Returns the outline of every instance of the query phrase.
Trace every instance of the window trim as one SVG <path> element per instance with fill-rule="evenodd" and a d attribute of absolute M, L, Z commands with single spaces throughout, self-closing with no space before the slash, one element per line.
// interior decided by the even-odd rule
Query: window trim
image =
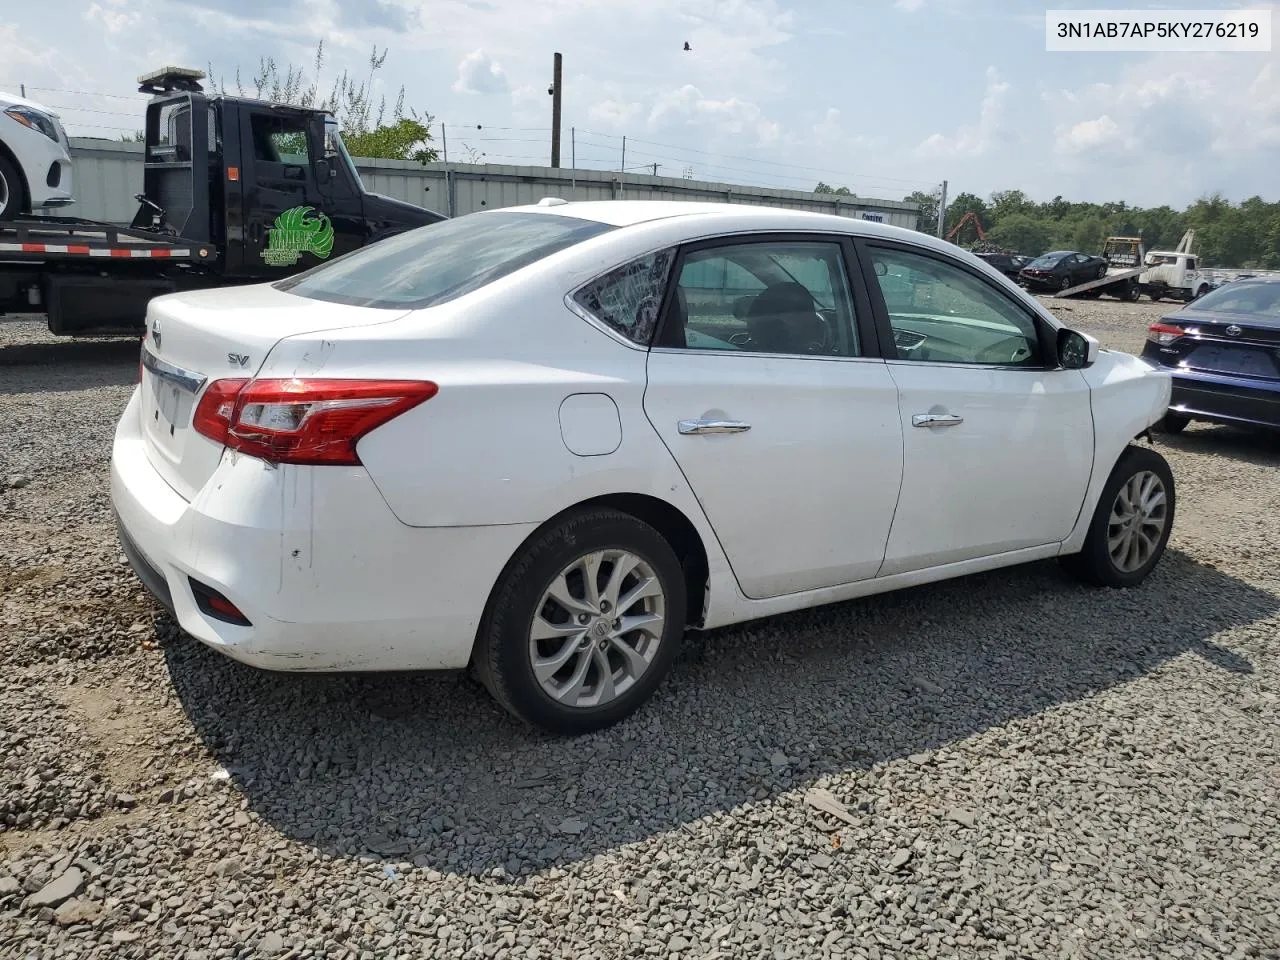
<path fill-rule="evenodd" d="M 563 302 L 569 310 L 592 326 L 628 347 L 645 352 L 650 351 L 652 341 L 656 340 L 662 324 L 663 312 L 666 308 L 668 291 L 671 286 L 671 276 L 679 259 L 678 243 L 667 241 L 611 265 L 573 287 L 564 295 Z M 598 317 L 578 302 L 576 298 L 578 293 L 621 267 L 633 262 L 667 250 L 674 250 L 673 262 L 664 286 L 659 304 L 659 320 L 654 329 L 650 344 L 642 343 L 629 338 L 617 330 L 602 318 Z"/>
<path fill-rule="evenodd" d="M 843 232 L 793 231 L 779 231 L 775 230 L 720 234 L 679 244 L 660 307 L 659 318 L 649 350 L 682 355 L 798 359 L 842 362 L 871 360 L 882 363 L 881 341 L 874 318 L 871 303 L 858 278 L 859 263 L 854 244 L 855 235 Z M 838 248 L 854 313 L 854 323 L 860 349 L 856 356 L 827 356 L 789 353 L 770 353 L 754 351 L 720 351 L 664 345 L 662 341 L 668 325 L 671 304 L 687 255 L 703 250 L 757 243 L 807 243 L 831 244 Z"/>
<path fill-rule="evenodd" d="M 857 250 L 862 274 L 861 278 L 870 298 L 884 359 L 888 362 L 952 369 L 1005 370 L 1040 373 L 1063 369 L 1057 358 L 1057 326 L 1050 323 L 1036 311 L 1016 299 L 973 266 L 957 259 L 943 251 L 892 239 L 855 237 L 853 243 Z M 993 364 L 914 360 L 898 356 L 887 308 L 872 262 L 871 251 L 880 248 L 900 251 L 937 260 L 974 278 L 1027 317 L 1034 324 L 1044 361 L 1038 365 Z"/>

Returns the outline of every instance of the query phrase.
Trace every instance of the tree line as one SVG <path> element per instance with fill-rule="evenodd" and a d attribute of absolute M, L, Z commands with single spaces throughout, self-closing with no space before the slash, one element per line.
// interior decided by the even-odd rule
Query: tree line
<path fill-rule="evenodd" d="M 1196 230 L 1196 253 L 1206 267 L 1280 269 L 1280 202 L 1267 202 L 1257 195 L 1235 205 L 1219 194 L 1203 197 L 1180 211 L 1167 205 L 1148 208 L 1131 206 L 1122 201 L 1098 204 L 1068 201 L 1059 196 L 1041 204 L 1031 200 L 1020 190 L 995 191 L 986 201 L 972 193 L 960 193 L 947 206 L 944 224 L 948 231 L 971 211 L 982 225 L 988 241 L 1009 252 L 1033 255 L 1060 248 L 1098 254 L 1107 236 L 1141 236 L 1147 249 L 1173 249 L 1187 229 Z M 938 193 L 915 191 L 902 199 L 920 205 L 920 231 L 937 234 Z M 977 241 L 976 231 L 967 223 L 952 241 L 966 246 Z"/>

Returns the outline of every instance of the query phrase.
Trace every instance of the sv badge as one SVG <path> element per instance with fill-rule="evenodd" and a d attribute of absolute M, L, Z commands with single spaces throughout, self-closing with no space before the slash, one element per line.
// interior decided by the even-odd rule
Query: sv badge
<path fill-rule="evenodd" d="M 227 355 L 228 363 L 233 366 L 245 367 L 250 359 L 248 355 L 230 352 Z"/>

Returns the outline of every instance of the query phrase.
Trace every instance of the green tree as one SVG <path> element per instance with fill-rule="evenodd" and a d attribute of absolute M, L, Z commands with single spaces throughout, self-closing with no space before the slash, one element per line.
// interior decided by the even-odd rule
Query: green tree
<path fill-rule="evenodd" d="M 986 230 L 990 222 L 986 203 L 979 197 L 970 193 L 959 193 L 947 207 L 944 227 L 948 231 L 961 221 L 966 212 L 973 212 Z"/>
<path fill-rule="evenodd" d="M 918 230 L 930 235 L 937 234 L 937 215 L 940 198 L 940 188 L 930 192 L 914 191 L 903 198 L 904 202 L 915 203 L 919 206 Z"/>
<path fill-rule="evenodd" d="M 426 164 L 439 158 L 430 129 L 435 117 L 405 107 L 403 85 L 389 113 L 385 95 L 375 100 L 372 90 L 374 78 L 388 56 L 386 47 L 380 54 L 374 46 L 368 60 L 369 72 L 365 81 L 357 81 L 345 69 L 334 81 L 327 96 L 320 96 L 320 80 L 325 60 L 324 40 L 318 43 L 313 63 L 314 73 L 309 81 L 303 69 L 289 64 L 282 73 L 274 58 L 263 58 L 251 82 L 254 97 L 272 102 L 328 111 L 335 116 L 341 126 L 343 139 L 350 153 L 356 156 L 386 159 L 412 159 Z M 208 71 L 211 89 L 215 94 L 226 95 L 228 91 L 225 80 L 216 79 L 211 63 Z M 247 96 L 238 66 L 234 80 L 236 95 Z"/>
<path fill-rule="evenodd" d="M 847 196 L 851 197 L 855 196 L 847 187 L 843 186 L 834 188 L 824 182 L 819 181 L 813 191 L 814 193 Z"/>
<path fill-rule="evenodd" d="M 1044 220 L 1022 213 L 1016 213 L 1002 219 L 993 226 L 988 234 L 989 238 L 1003 249 L 1027 255 L 1037 256 L 1048 249 L 1050 241 L 1050 227 Z"/>

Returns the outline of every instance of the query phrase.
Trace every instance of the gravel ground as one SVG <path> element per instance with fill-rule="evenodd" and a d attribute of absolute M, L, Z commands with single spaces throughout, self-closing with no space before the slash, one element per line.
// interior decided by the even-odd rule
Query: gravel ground
<path fill-rule="evenodd" d="M 184 637 L 145 596 L 116 550 L 105 485 L 111 432 L 136 376 L 135 342 L 54 343 L 33 321 L 0 324 L 0 716 L 0 956 L 9 957 L 597 957 L 1280 957 L 1280 740 L 1274 718 L 1280 699 L 1280 443 L 1244 432 L 1196 426 L 1161 443 L 1179 482 L 1179 515 L 1167 557 L 1146 586 L 1129 592 L 1077 587 L 1050 562 L 747 625 L 692 641 L 655 702 L 618 728 L 570 742 L 519 727 L 466 678 L 285 676 L 240 667 Z M 1136 351 L 1158 307 L 1101 300 L 1054 306 L 1110 346 Z"/>

